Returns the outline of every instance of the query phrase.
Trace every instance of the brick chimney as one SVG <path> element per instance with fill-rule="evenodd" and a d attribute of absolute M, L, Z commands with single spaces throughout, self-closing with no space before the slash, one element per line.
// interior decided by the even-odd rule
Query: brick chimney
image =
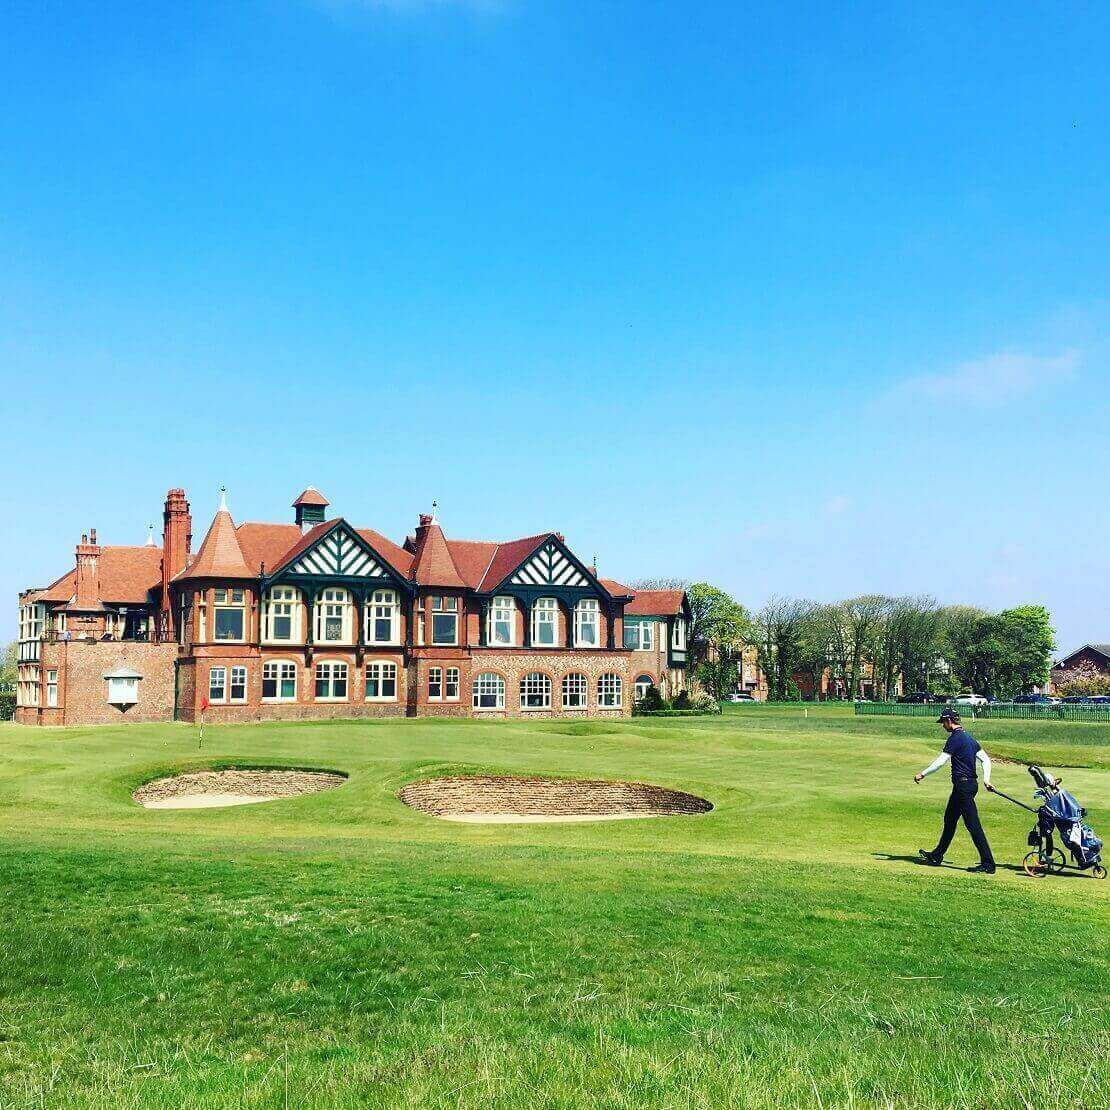
<path fill-rule="evenodd" d="M 175 627 L 169 585 L 171 579 L 185 567 L 191 549 L 192 527 L 189 503 L 186 499 L 184 489 L 175 488 L 168 491 L 164 505 L 162 548 L 162 591 L 161 598 L 162 624 L 166 633 Z"/>
<path fill-rule="evenodd" d="M 75 599 L 72 606 L 77 611 L 100 611 L 103 607 L 100 597 L 100 585 L 99 574 L 101 549 L 97 543 L 95 528 L 88 534 L 82 534 L 80 543 L 76 546 L 76 578 Z"/>

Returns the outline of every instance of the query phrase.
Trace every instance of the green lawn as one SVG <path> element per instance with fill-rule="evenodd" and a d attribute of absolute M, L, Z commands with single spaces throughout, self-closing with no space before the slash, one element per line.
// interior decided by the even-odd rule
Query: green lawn
<path fill-rule="evenodd" d="M 1001 869 L 993 878 L 918 866 L 907 858 L 934 842 L 947 789 L 944 772 L 915 787 L 911 778 L 940 748 L 939 728 L 921 719 L 855 718 L 841 709 L 736 707 L 722 717 L 617 723 L 342 722 L 209 728 L 200 754 L 194 729 L 180 725 L 56 731 L 0 727 L 0 1106 L 682 1106 L 1104 1106 L 1110 1103 L 1110 883 L 1077 874 L 1035 881 L 1018 872 L 1030 816 L 998 799 L 979 796 Z M 394 794 L 407 780 L 460 770 L 631 778 L 694 791 L 715 803 L 708 816 L 575 825 L 470 826 L 441 822 L 401 806 Z M 336 768 L 351 774 L 346 786 L 317 796 L 224 810 L 144 811 L 130 801 L 131 788 L 160 772 L 223 761 Z M 974 728 L 991 753 L 1060 767 L 1104 837 L 1110 832 L 1110 727 L 995 720 Z M 1028 801 L 1032 783 L 1022 766 L 1000 764 L 995 783 Z M 975 860 L 962 829 L 951 857 L 962 868 Z"/>

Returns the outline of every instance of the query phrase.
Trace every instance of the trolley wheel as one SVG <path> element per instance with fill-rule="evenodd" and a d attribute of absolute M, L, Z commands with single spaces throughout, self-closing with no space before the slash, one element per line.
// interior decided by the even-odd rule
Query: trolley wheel
<path fill-rule="evenodd" d="M 1028 853 L 1023 860 L 1023 868 L 1027 875 L 1034 877 L 1044 877 L 1048 872 L 1047 868 L 1040 852 L 1035 850 Z"/>
<path fill-rule="evenodd" d="M 1063 871 L 1067 862 L 1064 852 L 1058 848 L 1054 848 L 1047 856 L 1045 862 L 1049 873 L 1055 874 Z"/>
<path fill-rule="evenodd" d="M 1107 871 L 1106 867 L 1100 864 L 1096 864 L 1093 869 L 1093 876 L 1099 879 L 1106 879 L 1107 875 Z"/>

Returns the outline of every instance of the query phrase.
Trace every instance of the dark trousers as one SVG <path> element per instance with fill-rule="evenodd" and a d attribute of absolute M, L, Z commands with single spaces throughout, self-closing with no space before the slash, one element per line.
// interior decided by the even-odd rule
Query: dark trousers
<path fill-rule="evenodd" d="M 965 826 L 980 856 L 980 863 L 989 866 L 994 866 L 994 861 L 990 847 L 980 821 L 975 802 L 978 785 L 975 779 L 960 779 L 953 782 L 952 791 L 945 810 L 941 836 L 934 853 L 938 858 L 942 858 L 950 845 L 956 830 L 958 820 L 962 818 Z"/>

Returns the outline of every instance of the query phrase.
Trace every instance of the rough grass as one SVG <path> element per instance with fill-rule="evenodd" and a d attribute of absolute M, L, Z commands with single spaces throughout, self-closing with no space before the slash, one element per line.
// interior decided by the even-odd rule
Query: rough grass
<path fill-rule="evenodd" d="M 1008 869 L 988 880 L 954 868 L 924 869 L 906 858 L 934 840 L 946 787 L 940 775 L 915 788 L 910 779 L 939 747 L 939 729 L 921 720 L 852 717 L 843 711 L 741 708 L 721 718 L 619 723 L 348 722 L 209 728 L 199 755 L 195 731 L 182 725 L 57 732 L 0 728 L 0 954 L 0 1105 L 7 1106 L 726 1106 L 1097 1106 L 1109 1103 L 1110 885 L 1081 875 L 1034 881 Z M 394 795 L 407 781 L 460 771 L 636 779 L 700 793 L 717 807 L 706 816 L 583 825 L 451 825 L 407 809 Z M 145 811 L 129 800 L 132 788 L 159 773 L 227 764 L 325 767 L 350 773 L 348 784 L 323 794 L 227 810 Z M 992 720 L 974 729 L 992 753 L 1021 752 L 1064 774 L 1104 834 L 1110 829 L 1109 729 L 1078 738 L 1068 724 Z M 1023 853 L 1028 814 L 992 797 L 981 805 L 998 859 L 1014 868 Z M 1008 792 L 1027 799 L 1032 785 L 1022 766 L 1000 765 L 995 779 Z M 951 858 L 962 868 L 975 858 L 962 831 Z"/>

